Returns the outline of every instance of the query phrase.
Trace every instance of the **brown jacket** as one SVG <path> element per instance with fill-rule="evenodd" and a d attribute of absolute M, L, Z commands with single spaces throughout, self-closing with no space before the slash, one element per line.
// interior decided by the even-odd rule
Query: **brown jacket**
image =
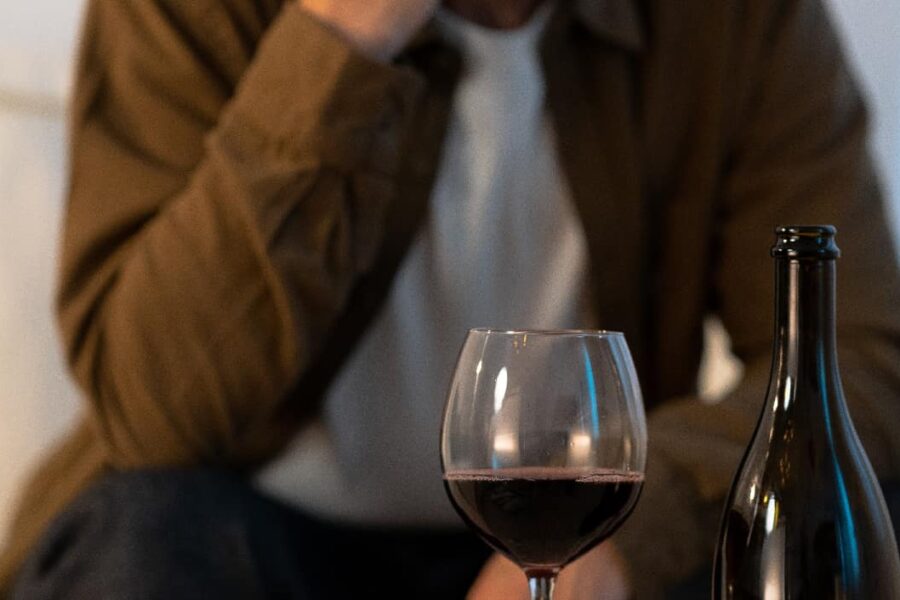
<path fill-rule="evenodd" d="M 273 456 L 317 405 L 317 400 L 380 302 L 427 205 L 460 60 L 427 27 L 392 66 L 369 62 L 289 0 L 93 0 L 89 5 L 72 112 L 71 184 L 62 259 L 59 317 L 71 366 L 88 402 L 85 421 L 40 468 L 25 491 L 1 568 L 4 588 L 54 514 L 105 470 L 172 465 L 222 465 L 249 470 Z M 865 112 L 819 0 L 562 0 L 542 44 L 550 110 L 555 121 L 563 165 L 588 236 L 596 311 L 603 327 L 625 331 L 637 361 L 651 415 L 648 482 L 638 510 L 617 538 L 630 562 L 639 599 L 646 599 L 709 560 L 724 493 L 758 414 L 770 366 L 772 269 L 767 253 L 776 223 L 836 223 L 844 256 L 839 269 L 840 355 L 853 416 L 879 474 L 900 472 L 900 444 L 890 429 L 900 418 L 900 284 L 884 211 L 865 149 Z M 746 369 L 741 385 L 720 406 L 704 406 L 694 398 L 704 316 L 720 316 Z"/>

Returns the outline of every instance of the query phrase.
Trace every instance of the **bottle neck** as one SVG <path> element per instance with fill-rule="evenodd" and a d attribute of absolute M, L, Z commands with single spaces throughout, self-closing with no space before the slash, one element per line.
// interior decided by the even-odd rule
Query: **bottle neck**
<path fill-rule="evenodd" d="M 828 389 L 839 386 L 838 378 L 835 324 L 835 261 L 830 259 L 808 259 L 804 260 L 781 258 L 776 260 L 776 340 L 775 344 L 776 374 L 787 404 L 793 400 L 792 393 L 798 389 L 817 390 L 829 397 Z"/>

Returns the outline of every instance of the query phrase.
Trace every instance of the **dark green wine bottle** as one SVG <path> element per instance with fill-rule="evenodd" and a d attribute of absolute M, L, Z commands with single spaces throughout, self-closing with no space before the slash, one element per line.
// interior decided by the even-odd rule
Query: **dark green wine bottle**
<path fill-rule="evenodd" d="M 891 522 L 879 485 L 854 428 L 842 390 L 835 343 L 835 264 L 840 252 L 834 242 L 835 228 L 828 226 L 793 226 L 776 228 L 776 245 L 772 248 L 776 275 L 776 323 L 773 362 L 768 391 L 755 434 L 740 466 L 726 504 L 715 559 L 713 598 L 724 600 L 900 600 L 900 560 Z"/>

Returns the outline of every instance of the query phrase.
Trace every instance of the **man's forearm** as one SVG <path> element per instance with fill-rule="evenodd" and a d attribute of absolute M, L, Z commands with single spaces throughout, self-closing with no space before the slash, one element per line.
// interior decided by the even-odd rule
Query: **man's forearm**
<path fill-rule="evenodd" d="M 187 74 L 172 70 L 136 40 L 121 49 L 120 62 L 141 61 L 144 79 L 129 89 L 130 72 L 107 64 L 102 86 L 119 86 L 121 93 L 95 87 L 90 73 L 80 83 L 73 137 L 73 181 L 66 238 L 60 316 L 75 374 L 90 400 L 97 427 L 107 442 L 110 459 L 121 467 L 206 463 L 238 464 L 260 459 L 241 445 L 251 431 L 264 440 L 267 423 L 320 344 L 354 280 L 377 253 L 381 216 L 390 199 L 398 136 L 418 85 L 411 74 L 368 60 L 294 6 L 288 6 L 267 33 L 229 100 L 220 108 L 214 128 L 206 133 L 191 125 L 194 113 L 210 101 L 202 80 L 183 91 Z M 162 153 L 182 150 L 171 143 L 175 135 L 207 137 L 203 155 L 189 176 L 167 171 L 168 157 L 149 154 L 154 132 L 144 124 L 119 132 L 111 129 L 120 114 L 138 115 L 142 105 L 168 130 Z M 138 4 L 105 3 L 103 10 L 129 10 Z M 274 451 L 279 439 L 271 439 L 271 448 L 254 448 L 253 453 Z M 89 55 L 84 63 L 108 58 Z M 183 62 L 192 69 L 201 59 Z M 196 103 L 184 112 L 180 103 Z M 136 232 L 132 223 L 146 220 Z"/>

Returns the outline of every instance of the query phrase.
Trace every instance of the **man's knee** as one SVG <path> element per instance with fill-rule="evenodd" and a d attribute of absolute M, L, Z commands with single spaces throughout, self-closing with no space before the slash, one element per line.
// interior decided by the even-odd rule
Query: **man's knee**
<path fill-rule="evenodd" d="M 264 597 L 258 563 L 260 550 L 273 552 L 281 532 L 274 509 L 236 476 L 217 470 L 161 470 L 109 474 L 84 493 L 51 525 L 21 573 L 16 598 L 158 597 L 199 598 L 219 590 L 228 597 Z"/>

